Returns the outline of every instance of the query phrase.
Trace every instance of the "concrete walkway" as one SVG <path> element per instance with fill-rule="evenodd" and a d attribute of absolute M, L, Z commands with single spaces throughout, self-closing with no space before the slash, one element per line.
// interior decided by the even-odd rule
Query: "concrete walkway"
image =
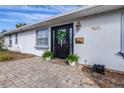
<path fill-rule="evenodd" d="M 86 87 L 99 87 L 95 85 L 94 82 L 84 75 L 80 69 L 80 67 L 76 66 L 72 67 L 67 65 L 66 66 L 62 65 L 58 65 L 53 63 L 41 61 L 43 60 L 39 57 L 34 57 L 32 58 L 31 58 L 15 61 L 6 62 L 0 63 L 0 87 L 9 88 L 7 87 L 13 88 L 17 88 L 15 87 L 22 88 L 65 88 L 72 87 L 77 88 L 77 87 L 81 88 Z"/>

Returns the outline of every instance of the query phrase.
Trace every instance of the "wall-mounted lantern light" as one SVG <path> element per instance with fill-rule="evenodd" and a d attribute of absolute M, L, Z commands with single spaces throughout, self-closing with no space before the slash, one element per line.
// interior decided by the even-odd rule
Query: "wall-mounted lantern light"
<path fill-rule="evenodd" d="M 79 31 L 81 26 L 80 21 L 78 20 L 75 25 L 76 27 L 76 31 Z"/>

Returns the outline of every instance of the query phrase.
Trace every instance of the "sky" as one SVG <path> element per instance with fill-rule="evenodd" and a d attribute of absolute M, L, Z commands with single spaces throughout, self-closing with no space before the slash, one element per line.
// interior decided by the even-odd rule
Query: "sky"
<path fill-rule="evenodd" d="M 23 23 L 30 24 L 35 22 L 40 21 L 51 16 L 52 16 L 66 12 L 80 7 L 79 5 L 31 5 L 33 6 L 28 5 L 24 6 L 20 5 L 16 6 L 12 5 L 14 6 L 11 5 L 5 6 L 0 5 L 0 33 L 3 30 L 8 30 L 15 29 L 15 24 L 19 23 Z"/>

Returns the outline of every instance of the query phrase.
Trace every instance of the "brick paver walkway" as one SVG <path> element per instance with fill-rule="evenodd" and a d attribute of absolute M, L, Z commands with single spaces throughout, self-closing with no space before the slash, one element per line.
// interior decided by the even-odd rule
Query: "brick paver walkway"
<path fill-rule="evenodd" d="M 28 87 L 36 88 L 40 87 L 43 88 L 47 87 L 49 88 L 53 88 L 60 87 L 58 88 L 71 87 L 75 87 L 73 88 L 82 87 L 97 87 L 90 79 L 83 74 L 78 66 L 76 66 L 72 67 L 67 65 L 68 66 L 54 64 L 49 62 L 43 62 L 41 58 L 39 57 L 34 57 L 32 58 L 15 61 L 10 62 L 6 62 L 0 63 L 0 87 L 8 88 L 6 87 L 14 88 L 18 87 L 20 88 L 24 88 Z"/>

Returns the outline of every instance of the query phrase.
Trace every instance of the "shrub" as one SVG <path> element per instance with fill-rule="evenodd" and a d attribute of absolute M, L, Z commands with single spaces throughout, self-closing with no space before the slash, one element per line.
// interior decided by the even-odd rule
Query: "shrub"
<path fill-rule="evenodd" d="M 0 44 L 0 50 L 5 50 L 3 48 L 4 46 L 1 42 Z"/>
<path fill-rule="evenodd" d="M 45 59 L 50 57 L 52 59 L 54 54 L 52 53 L 53 52 L 47 51 L 43 54 L 42 58 Z"/>
<path fill-rule="evenodd" d="M 79 60 L 79 56 L 78 56 L 75 54 L 69 54 L 67 58 L 66 59 L 67 62 L 71 63 L 76 62 L 76 64 Z"/>
<path fill-rule="evenodd" d="M 0 51 L 6 51 L 8 49 L 2 44 L 4 43 L 0 42 Z"/>
<path fill-rule="evenodd" d="M 0 62 L 7 61 L 11 60 L 12 58 L 9 54 L 2 52 L 0 52 Z"/>

